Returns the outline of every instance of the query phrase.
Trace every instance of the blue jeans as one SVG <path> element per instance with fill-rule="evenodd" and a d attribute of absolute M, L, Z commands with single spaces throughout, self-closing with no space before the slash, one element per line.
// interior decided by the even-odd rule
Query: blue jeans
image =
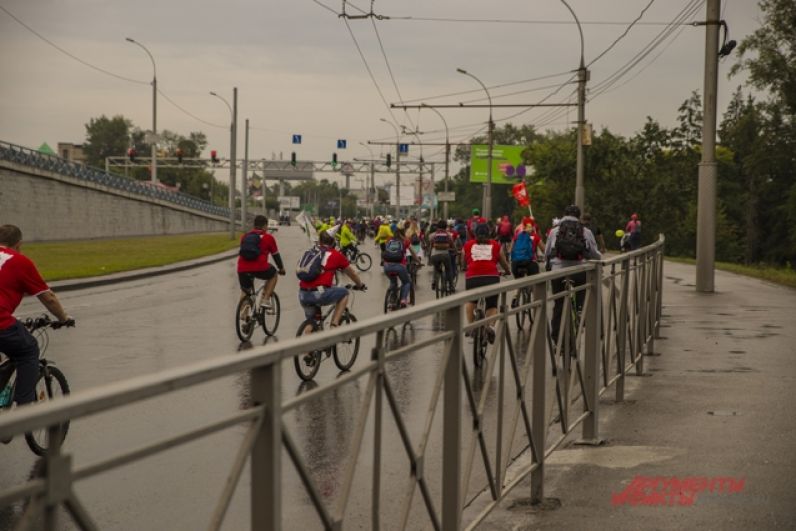
<path fill-rule="evenodd" d="M 345 287 L 333 286 L 329 287 L 320 288 L 316 291 L 306 291 L 300 290 L 298 295 L 300 304 L 303 309 L 307 319 L 313 319 L 319 307 L 335 304 L 348 295 L 348 291 Z"/>
<path fill-rule="evenodd" d="M 16 367 L 17 375 L 14 399 L 18 405 L 36 401 L 35 385 L 39 372 L 38 366 L 39 350 L 37 341 L 27 329 L 18 321 L 8 329 L 0 330 L 0 351 L 9 357 Z"/>
<path fill-rule="evenodd" d="M 401 282 L 401 301 L 408 304 L 411 286 L 411 280 L 405 265 L 398 263 L 394 263 L 384 262 L 384 270 L 385 274 L 396 273 Z M 395 281 L 394 277 L 390 277 L 391 287 Z"/>

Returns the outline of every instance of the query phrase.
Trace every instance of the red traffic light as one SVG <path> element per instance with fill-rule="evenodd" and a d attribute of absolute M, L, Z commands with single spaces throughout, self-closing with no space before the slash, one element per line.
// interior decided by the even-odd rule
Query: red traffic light
<path fill-rule="evenodd" d="M 216 164 L 220 161 L 219 160 L 217 157 L 217 151 L 215 150 L 211 150 L 210 154 L 211 160 L 214 164 Z"/>

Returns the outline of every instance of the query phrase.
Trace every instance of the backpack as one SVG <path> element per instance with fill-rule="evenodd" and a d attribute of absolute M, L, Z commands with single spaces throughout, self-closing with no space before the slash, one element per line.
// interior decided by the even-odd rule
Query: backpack
<path fill-rule="evenodd" d="M 397 238 L 391 238 L 385 245 L 385 249 L 382 255 L 385 262 L 402 262 L 404 257 L 404 246 L 402 241 Z"/>
<path fill-rule="evenodd" d="M 555 250 L 558 257 L 565 260 L 581 260 L 584 256 L 587 248 L 585 238 L 583 225 L 578 221 L 570 219 L 561 221 L 556 238 Z"/>
<path fill-rule="evenodd" d="M 261 239 L 261 235 L 256 232 L 248 232 L 243 238 L 240 245 L 239 255 L 246 261 L 254 261 L 258 259 L 261 254 L 261 249 L 260 245 Z"/>
<path fill-rule="evenodd" d="M 518 235 L 512 247 L 511 256 L 511 261 L 528 261 L 533 259 L 533 247 L 530 235 L 525 231 L 521 231 Z"/>
<path fill-rule="evenodd" d="M 323 265 L 326 252 L 320 247 L 313 247 L 305 251 L 299 260 L 296 266 L 296 275 L 299 280 L 307 282 L 311 282 L 318 278 L 323 271 Z"/>
<path fill-rule="evenodd" d="M 499 226 L 499 234 L 502 236 L 509 236 L 512 234 L 512 230 L 513 228 L 511 222 L 507 221 L 504 222 L 502 221 Z"/>
<path fill-rule="evenodd" d="M 450 245 L 451 241 L 450 235 L 445 231 L 437 231 L 432 234 L 432 243 L 436 245 Z"/>

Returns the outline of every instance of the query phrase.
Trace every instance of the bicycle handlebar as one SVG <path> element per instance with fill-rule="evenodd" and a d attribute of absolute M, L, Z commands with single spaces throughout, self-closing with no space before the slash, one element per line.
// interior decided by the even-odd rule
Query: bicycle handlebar
<path fill-rule="evenodd" d="M 47 315 L 41 315 L 40 317 L 34 318 L 28 318 L 23 321 L 23 325 L 31 332 L 41 328 L 49 327 L 56 329 L 63 327 L 75 327 L 75 319 L 71 318 L 64 321 L 54 321 Z"/>
<path fill-rule="evenodd" d="M 359 291 L 363 291 L 363 292 L 367 290 L 367 286 L 363 283 L 361 287 L 357 287 L 356 285 L 352 284 L 347 284 L 345 287 L 346 289 Z"/>

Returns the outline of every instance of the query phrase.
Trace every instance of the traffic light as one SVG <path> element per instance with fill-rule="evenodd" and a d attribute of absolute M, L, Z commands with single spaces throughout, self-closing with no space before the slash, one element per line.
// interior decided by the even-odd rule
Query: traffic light
<path fill-rule="evenodd" d="M 217 157 L 217 151 L 215 150 L 211 150 L 210 154 L 211 160 L 213 164 L 218 164 L 219 160 Z"/>
<path fill-rule="evenodd" d="M 391 164 L 392 158 L 390 153 L 389 152 L 386 156 L 386 165 L 389 169 L 391 166 Z"/>
<path fill-rule="evenodd" d="M 297 161 L 296 152 L 292 152 L 291 155 L 291 165 L 295 167 L 297 163 Z"/>
<path fill-rule="evenodd" d="M 337 157 L 337 153 L 333 153 L 332 158 L 332 164 L 335 165 L 336 165 L 338 161 Z"/>
<path fill-rule="evenodd" d="M 177 159 L 178 159 L 178 163 L 182 164 L 183 162 L 183 151 L 181 148 L 177 148 L 175 152 Z"/>
<path fill-rule="evenodd" d="M 136 152 L 135 148 L 131 147 L 127 150 L 128 159 L 129 157 L 130 162 L 135 162 Z"/>

